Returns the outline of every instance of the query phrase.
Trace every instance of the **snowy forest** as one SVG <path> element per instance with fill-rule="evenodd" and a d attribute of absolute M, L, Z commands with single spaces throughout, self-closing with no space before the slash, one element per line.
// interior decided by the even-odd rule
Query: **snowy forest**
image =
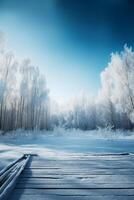
<path fill-rule="evenodd" d="M 39 68 L 31 64 L 30 59 L 26 59 L 20 62 L 15 57 L 12 52 L 7 50 L 4 46 L 2 36 L 0 42 L 0 129 L 4 132 L 19 129 L 30 130 L 37 129 L 41 130 L 43 129 L 47 130 L 52 129 L 57 126 L 64 127 L 65 129 L 72 128 L 87 130 L 97 129 L 99 127 L 105 128 L 106 127 L 110 127 L 113 129 L 127 129 L 132 130 L 134 127 L 134 53 L 131 48 L 124 46 L 123 52 L 117 53 L 111 53 L 111 59 L 104 71 L 100 74 L 101 82 L 101 87 L 96 97 L 90 98 L 84 96 L 77 98 L 72 102 L 65 106 L 65 109 L 61 109 L 55 102 L 56 107 L 49 96 L 49 90 L 46 84 L 45 75 L 40 72 Z"/>

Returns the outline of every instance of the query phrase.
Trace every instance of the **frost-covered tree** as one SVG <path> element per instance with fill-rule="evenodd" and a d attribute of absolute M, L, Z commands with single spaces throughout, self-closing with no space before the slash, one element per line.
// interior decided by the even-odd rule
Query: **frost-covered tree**
<path fill-rule="evenodd" d="M 124 46 L 124 51 L 120 53 L 121 54 L 117 53 L 111 55 L 111 61 L 108 65 L 106 69 L 102 72 L 101 77 L 102 88 L 101 88 L 99 96 L 100 96 L 101 100 L 102 101 L 100 101 L 104 108 L 103 115 L 104 113 L 106 114 L 107 112 L 107 117 L 106 117 L 112 126 L 113 125 L 115 128 L 117 123 L 118 125 L 118 120 L 120 119 L 127 121 L 127 128 L 129 125 L 129 128 L 133 127 L 134 119 L 134 53 L 131 48 L 126 47 L 128 46 Z M 122 121 L 122 128 L 124 125 L 124 121 Z"/>
<path fill-rule="evenodd" d="M 12 52 L 6 51 L 3 47 L 2 38 L 0 40 L 0 129 L 4 131 L 14 130 L 19 128 L 26 129 L 48 129 L 50 126 L 50 119 L 49 96 L 49 92 L 46 86 L 46 81 L 44 75 L 40 73 L 38 68 L 31 65 L 29 58 L 21 62 L 23 63 L 16 62 L 16 61 Z M 0 37 L 1 38 L 1 34 Z"/>
<path fill-rule="evenodd" d="M 62 123 L 60 124 L 66 128 L 74 128 L 78 129 L 87 130 L 96 128 L 96 111 L 94 102 L 90 99 L 83 96 L 84 97 L 75 98 L 75 100 L 67 105 L 67 110 L 63 112 Z M 69 106 L 70 105 L 72 106 Z"/>

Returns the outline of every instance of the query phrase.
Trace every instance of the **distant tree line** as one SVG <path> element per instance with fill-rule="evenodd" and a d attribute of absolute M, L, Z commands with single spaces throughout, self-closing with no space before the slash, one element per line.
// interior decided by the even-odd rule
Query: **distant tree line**
<path fill-rule="evenodd" d="M 51 129 L 57 126 L 68 128 L 73 128 L 85 130 L 95 129 L 99 127 L 110 127 L 114 129 L 134 129 L 134 53 L 131 48 L 124 46 L 124 52 L 112 54 L 110 63 L 101 74 L 101 87 L 96 98 L 89 98 L 83 97 L 76 99 L 70 106 L 66 105 L 66 109 L 59 111 L 59 107 L 54 105 L 49 97 L 49 91 L 46 85 L 46 82 L 44 74 L 40 73 L 39 69 L 31 64 L 30 60 L 26 59 L 21 62 L 17 62 L 12 52 L 5 50 L 2 37 L 0 35 L 0 130 L 7 131 L 19 129 L 33 130 L 34 129 Z M 56 113 L 54 111 L 56 107 Z"/>

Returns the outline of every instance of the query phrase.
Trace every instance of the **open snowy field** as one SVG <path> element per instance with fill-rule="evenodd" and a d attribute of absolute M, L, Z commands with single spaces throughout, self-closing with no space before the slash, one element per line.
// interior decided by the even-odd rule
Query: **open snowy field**
<path fill-rule="evenodd" d="M 42 157 L 58 157 L 60 160 L 60 156 L 63 155 L 74 154 L 78 154 L 79 156 L 85 154 L 90 153 L 94 154 L 95 153 L 120 153 L 129 152 L 134 153 L 134 132 L 130 132 L 116 131 L 116 132 L 104 129 L 101 129 L 97 131 L 88 131 L 72 130 L 68 130 L 58 129 L 54 131 L 44 131 L 36 132 L 38 131 L 29 132 L 25 132 L 21 130 L 14 132 L 7 133 L 5 136 L 0 135 L 0 169 L 2 168 L 14 159 L 18 158 L 20 156 L 24 153 L 29 153 L 38 154 Z"/>

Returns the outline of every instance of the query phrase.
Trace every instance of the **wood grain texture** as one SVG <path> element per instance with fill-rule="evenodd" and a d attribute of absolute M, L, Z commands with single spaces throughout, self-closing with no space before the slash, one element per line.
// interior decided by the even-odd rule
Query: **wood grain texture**
<path fill-rule="evenodd" d="M 10 200 L 61 200 L 112 200 L 134 200 L 134 155 L 87 155 L 83 156 L 73 155 L 70 154 L 64 157 L 47 158 L 33 157 L 32 158 L 21 175 L 19 180 L 12 194 L 9 199 Z"/>

